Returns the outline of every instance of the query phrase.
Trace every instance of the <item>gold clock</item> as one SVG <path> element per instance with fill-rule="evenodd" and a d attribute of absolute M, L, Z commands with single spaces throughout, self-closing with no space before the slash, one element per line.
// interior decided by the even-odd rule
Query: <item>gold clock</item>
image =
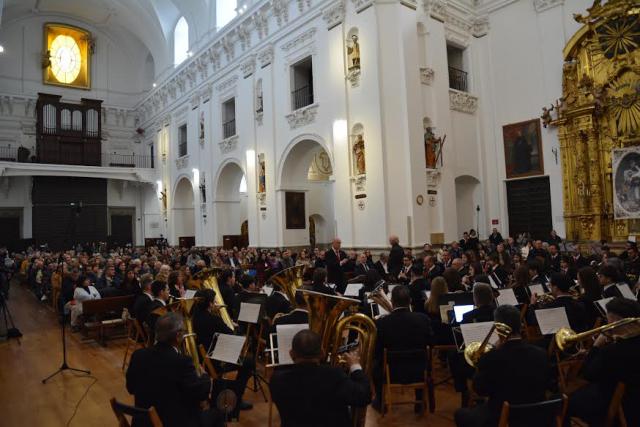
<path fill-rule="evenodd" d="M 90 89 L 90 53 L 91 34 L 87 31 L 79 28 L 61 24 L 45 24 L 44 32 L 45 36 L 45 53 L 43 59 L 44 83 L 86 89 Z"/>

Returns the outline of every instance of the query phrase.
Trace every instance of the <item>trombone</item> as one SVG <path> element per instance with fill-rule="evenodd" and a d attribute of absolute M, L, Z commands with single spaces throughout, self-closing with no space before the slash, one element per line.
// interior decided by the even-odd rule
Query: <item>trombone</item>
<path fill-rule="evenodd" d="M 634 318 L 627 318 L 580 333 L 575 332 L 569 328 L 562 328 L 557 331 L 555 335 L 555 343 L 560 350 L 566 352 L 571 348 L 576 347 L 579 353 L 582 347 L 581 342 L 598 334 L 604 334 L 616 341 L 618 340 L 632 338 L 640 335 L 640 317 Z"/>

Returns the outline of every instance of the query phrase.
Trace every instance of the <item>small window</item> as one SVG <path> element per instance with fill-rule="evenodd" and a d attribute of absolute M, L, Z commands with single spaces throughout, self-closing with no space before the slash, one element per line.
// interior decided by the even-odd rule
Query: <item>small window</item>
<path fill-rule="evenodd" d="M 292 81 L 293 85 L 292 96 L 292 109 L 296 110 L 312 104 L 314 103 L 313 83 L 312 59 L 309 57 L 292 66 Z"/>
<path fill-rule="evenodd" d="M 449 77 L 449 87 L 464 92 L 468 91 L 467 73 L 464 61 L 464 50 L 455 46 L 447 45 L 447 53 Z"/>
<path fill-rule="evenodd" d="M 182 157 L 187 155 L 187 125 L 185 124 L 181 126 L 180 125 L 178 132 L 178 151 L 179 157 Z"/>
<path fill-rule="evenodd" d="M 223 103 L 222 108 L 223 132 L 223 138 L 228 138 L 232 136 L 236 135 L 235 109 L 235 98 L 232 98 Z"/>
<path fill-rule="evenodd" d="M 187 22 L 185 18 L 181 17 L 178 21 L 175 27 L 174 32 L 174 64 L 176 67 L 182 63 L 188 57 L 189 51 L 189 27 Z"/>

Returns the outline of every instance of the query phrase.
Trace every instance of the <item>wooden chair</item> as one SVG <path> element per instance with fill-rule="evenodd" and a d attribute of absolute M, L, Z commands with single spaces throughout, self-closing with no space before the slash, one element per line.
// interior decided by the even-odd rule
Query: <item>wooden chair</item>
<path fill-rule="evenodd" d="M 542 425 L 551 426 L 562 427 L 568 406 L 568 398 L 563 394 L 561 398 L 528 404 L 511 405 L 509 402 L 504 402 L 502 408 L 500 418 L 498 423 L 498 427 L 508 427 L 510 424 L 510 420 L 514 415 L 522 417 L 527 420 L 525 424 L 517 423 L 518 426 L 524 425 L 533 427 Z"/>
<path fill-rule="evenodd" d="M 627 427 L 627 424 L 622 405 L 622 401 L 624 396 L 625 390 L 625 383 L 619 382 L 616 387 L 612 396 L 608 409 L 607 413 L 607 417 L 605 421 L 605 427 L 613 427 L 617 418 L 618 421 L 618 427 Z"/>
<path fill-rule="evenodd" d="M 118 402 L 115 398 L 111 398 L 110 403 L 114 413 L 119 423 L 119 427 L 131 427 L 131 423 L 127 420 L 126 416 L 132 417 L 137 416 L 146 416 L 152 427 L 162 427 L 163 424 L 155 408 L 151 406 L 149 409 L 139 408 Z"/>
<path fill-rule="evenodd" d="M 218 376 L 217 372 L 216 372 L 212 362 L 210 358 L 208 357 L 207 356 L 207 352 L 203 345 L 201 343 L 198 347 L 198 350 L 202 360 L 202 364 L 204 367 L 206 371 L 213 380 L 215 380 Z"/>
<path fill-rule="evenodd" d="M 147 343 L 148 339 L 144 330 L 144 329 L 138 320 L 134 318 L 128 318 L 127 321 L 127 342 L 124 356 L 123 361 L 122 370 L 124 370 L 128 363 L 127 363 L 130 350 L 132 354 L 138 347 L 143 348 L 147 347 Z"/>
<path fill-rule="evenodd" d="M 429 389 L 427 376 L 428 364 L 428 350 L 389 351 L 385 348 L 383 360 L 383 368 L 384 382 L 381 402 L 382 404 L 382 415 L 384 416 L 391 405 L 408 404 L 421 404 L 423 414 L 427 404 L 427 398 L 429 394 Z M 423 373 L 423 380 L 419 382 L 409 383 L 392 383 L 391 376 L 390 362 L 406 359 L 416 359 L 423 356 L 425 363 L 425 370 Z M 422 399 L 417 401 L 414 397 L 412 400 L 397 400 L 393 399 L 393 392 L 398 391 L 403 392 L 408 390 L 413 391 L 422 390 Z"/>

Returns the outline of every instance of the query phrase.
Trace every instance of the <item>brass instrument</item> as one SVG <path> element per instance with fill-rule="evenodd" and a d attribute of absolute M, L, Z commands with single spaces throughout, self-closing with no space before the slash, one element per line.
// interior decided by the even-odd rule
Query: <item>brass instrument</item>
<path fill-rule="evenodd" d="M 555 297 L 550 293 L 543 293 L 545 294 L 536 295 L 536 304 L 543 305 L 549 304 L 555 301 Z"/>
<path fill-rule="evenodd" d="M 566 351 L 576 345 L 580 351 L 579 343 L 593 336 L 601 333 L 611 337 L 615 340 L 622 339 L 632 338 L 640 335 L 640 318 L 626 318 L 615 322 L 598 327 L 578 334 L 569 328 L 562 328 L 555 333 L 555 342 L 558 348 L 562 351 Z M 619 332 L 614 335 L 611 332 Z"/>
<path fill-rule="evenodd" d="M 374 349 L 377 332 L 375 324 L 368 316 L 354 312 L 360 304 L 359 300 L 304 290 L 299 290 L 303 295 L 308 307 L 309 315 L 309 328 L 321 337 L 322 360 L 329 360 L 331 364 L 335 366 L 340 364 L 339 350 L 344 339 L 352 332 L 357 333 L 361 359 L 360 363 L 365 373 L 370 377 L 372 369 Z M 367 408 L 358 408 L 353 411 L 353 427 L 364 427 Z M 351 312 L 340 319 L 340 317 L 346 310 Z"/>
<path fill-rule="evenodd" d="M 512 333 L 511 327 L 503 323 L 495 322 L 487 335 L 482 342 L 472 342 L 465 345 L 464 354 L 465 359 L 470 366 L 475 367 L 482 356 L 493 349 L 493 345 L 488 342 L 495 331 L 501 338 L 506 338 Z"/>
<path fill-rule="evenodd" d="M 369 294 L 369 298 L 374 302 L 380 306 L 385 310 L 390 313 L 393 311 L 393 306 L 387 295 L 386 295 L 382 286 L 378 286 Z"/>
<path fill-rule="evenodd" d="M 198 289 L 212 289 L 215 293 L 215 304 L 217 308 L 217 312 L 223 321 L 231 330 L 235 330 L 235 324 L 233 323 L 221 294 L 216 274 L 222 269 L 212 268 L 210 269 L 204 269 L 194 275 L 194 280 L 199 283 Z"/>
<path fill-rule="evenodd" d="M 293 308 L 297 307 L 295 296 L 296 290 L 302 287 L 303 283 L 303 277 L 304 265 L 299 265 L 282 270 L 270 277 L 268 281 L 279 287 L 287 296 Z"/>

